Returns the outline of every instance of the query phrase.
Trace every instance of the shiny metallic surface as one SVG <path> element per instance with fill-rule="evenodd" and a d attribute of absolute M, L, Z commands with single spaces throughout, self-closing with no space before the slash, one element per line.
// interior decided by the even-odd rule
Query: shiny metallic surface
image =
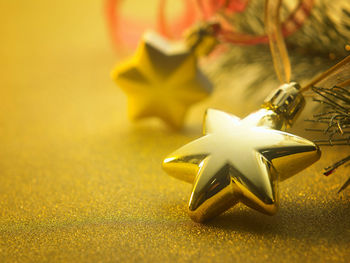
<path fill-rule="evenodd" d="M 112 77 L 118 86 L 125 92 L 128 97 L 128 113 L 131 120 L 135 120 L 152 117 L 159 118 L 175 129 L 182 128 L 186 114 L 190 106 L 206 98 L 212 92 L 212 85 L 205 75 L 201 71 L 198 66 L 196 53 L 191 46 L 188 46 L 184 41 L 172 42 L 162 37 L 156 33 L 150 31 L 145 33 L 134 56 L 120 64 L 118 64 L 112 73 Z"/>
<path fill-rule="evenodd" d="M 277 129 L 281 129 L 284 130 L 292 126 L 294 122 L 297 118 L 301 112 L 305 105 L 305 100 L 303 96 L 299 91 L 301 86 L 296 82 L 292 82 L 288 83 L 282 85 L 275 90 L 266 98 L 262 107 L 264 108 L 273 110 L 283 121 Z"/>
<path fill-rule="evenodd" d="M 163 161 L 163 168 L 170 175 L 184 181 L 194 183 L 189 204 L 189 214 L 194 221 L 201 222 L 213 218 L 239 202 L 243 203 L 250 207 L 266 214 L 274 214 L 278 207 L 278 181 L 282 181 L 304 169 L 320 158 L 319 148 L 311 141 L 289 133 L 277 130 L 276 127 L 284 126 L 291 119 L 285 119 L 282 114 L 269 109 L 262 109 L 249 115 L 241 120 L 237 117 L 218 110 L 209 109 L 206 113 L 204 125 L 204 136 L 182 147 L 171 154 Z"/>

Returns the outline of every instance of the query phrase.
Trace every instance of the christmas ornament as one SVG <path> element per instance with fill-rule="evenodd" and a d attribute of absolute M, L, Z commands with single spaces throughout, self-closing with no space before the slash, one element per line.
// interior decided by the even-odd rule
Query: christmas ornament
<path fill-rule="evenodd" d="M 191 46 L 186 44 L 186 42 L 179 42 L 175 43 L 165 39 L 156 33 L 148 32 L 143 36 L 143 41 L 141 42 L 135 55 L 129 60 L 117 66 L 111 75 L 118 85 L 128 96 L 128 109 L 130 118 L 134 120 L 146 117 L 157 116 L 174 128 L 178 128 L 182 127 L 186 112 L 191 105 L 203 99 L 209 95 L 212 90 L 212 86 L 210 82 L 198 67 L 197 58 L 198 49 L 202 47 L 200 42 L 204 39 L 200 39 Z"/>
<path fill-rule="evenodd" d="M 281 131 L 291 126 L 304 107 L 305 101 L 302 92 L 319 83 L 327 76 L 343 67 L 348 62 L 348 58 L 338 64 L 303 88 L 296 83 L 290 83 L 291 69 L 287 50 L 280 29 L 279 13 L 281 1 L 266 1 L 265 23 L 276 73 L 280 80 L 287 83 L 282 85 L 268 97 L 260 110 L 247 116 L 242 120 L 232 115 L 215 110 L 208 110 L 205 118 L 204 129 L 204 136 L 182 147 L 163 160 L 163 168 L 169 175 L 194 184 L 189 203 L 189 214 L 194 221 L 201 222 L 213 218 L 239 202 L 266 214 L 273 214 L 277 211 L 278 203 L 278 182 L 286 179 L 307 167 L 319 159 L 320 155 L 319 149 L 313 142 L 295 135 Z"/>
<path fill-rule="evenodd" d="M 204 136 L 182 147 L 167 157 L 163 163 L 164 171 L 177 178 L 194 184 L 189 204 L 189 214 L 194 221 L 201 222 L 216 216 L 234 205 L 239 201 L 257 210 L 267 214 L 273 214 L 277 211 L 278 199 L 278 181 L 283 181 L 318 160 L 320 156 L 320 151 L 314 143 L 308 140 L 279 130 L 290 126 L 294 121 L 304 106 L 305 100 L 299 92 L 299 86 L 295 83 L 281 85 L 267 100 L 262 109 L 241 120 L 237 117 L 221 111 L 209 109 L 206 114 L 204 124 Z"/>

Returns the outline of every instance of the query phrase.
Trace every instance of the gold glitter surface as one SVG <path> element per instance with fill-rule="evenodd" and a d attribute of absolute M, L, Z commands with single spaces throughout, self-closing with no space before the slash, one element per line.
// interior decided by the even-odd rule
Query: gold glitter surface
<path fill-rule="evenodd" d="M 129 124 L 126 115 L 126 98 L 108 77 L 116 59 L 106 36 L 101 1 L 45 1 L 0 0 L 0 30 L 2 43 L 0 54 L 0 262 L 162 262 L 166 261 L 241 262 L 348 262 L 350 254 L 350 193 L 347 188 L 340 196 L 336 192 L 347 177 L 345 167 L 330 177 L 320 176 L 321 169 L 329 163 L 349 154 L 347 148 L 326 148 L 320 161 L 307 170 L 281 184 L 281 207 L 276 216 L 269 217 L 242 206 L 233 209 L 204 225 L 194 223 L 185 212 L 191 186 L 168 176 L 161 170 L 161 161 L 171 151 L 200 136 L 203 110 L 210 105 L 242 117 L 260 105 L 252 103 L 242 106 L 241 89 L 218 89 L 213 97 L 192 110 L 183 133 L 175 133 L 156 121 Z M 247 78 L 241 71 L 231 75 L 242 89 Z"/>

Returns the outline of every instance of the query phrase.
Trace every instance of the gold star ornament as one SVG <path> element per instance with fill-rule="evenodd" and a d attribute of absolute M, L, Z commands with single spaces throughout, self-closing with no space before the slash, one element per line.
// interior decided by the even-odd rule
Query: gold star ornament
<path fill-rule="evenodd" d="M 295 135 L 279 130 L 289 127 L 295 119 L 304 105 L 304 99 L 298 90 L 299 86 L 295 82 L 281 86 L 266 101 L 262 109 L 242 119 L 230 114 L 217 110 L 209 109 L 206 113 L 204 124 L 204 136 L 182 147 L 171 154 L 163 161 L 163 169 L 172 176 L 193 184 L 192 192 L 189 203 L 189 215 L 195 222 L 202 222 L 216 216 L 225 211 L 239 202 L 243 203 L 250 207 L 266 214 L 273 215 L 278 209 L 278 181 L 282 181 L 304 169 L 319 159 L 320 155 L 319 149 L 313 142 Z"/>
<path fill-rule="evenodd" d="M 206 98 L 212 92 L 212 86 L 210 82 L 200 70 L 198 66 L 198 50 L 203 50 L 203 45 L 197 45 L 201 42 L 208 46 L 208 38 L 197 38 L 198 41 L 193 41 L 193 33 L 188 39 L 188 41 L 172 42 L 153 32 L 146 32 L 134 56 L 116 67 L 112 73 L 112 77 L 116 83 L 128 96 L 128 112 L 130 119 L 136 120 L 148 117 L 158 117 L 175 129 L 182 127 L 186 113 L 190 106 Z M 213 40 L 209 45 L 214 46 Z M 207 49 L 208 53 L 211 48 Z"/>

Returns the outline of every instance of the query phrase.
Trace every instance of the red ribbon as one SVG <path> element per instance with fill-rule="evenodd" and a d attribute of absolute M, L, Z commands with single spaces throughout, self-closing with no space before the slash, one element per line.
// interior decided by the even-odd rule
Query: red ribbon
<path fill-rule="evenodd" d="M 137 21 L 120 17 L 121 0 L 105 0 L 105 12 L 107 19 L 110 35 L 113 43 L 119 52 L 124 46 L 135 48 L 141 36 L 146 29 L 155 29 L 164 36 L 171 39 L 181 38 L 183 32 L 198 20 L 202 20 L 207 21 L 212 19 L 218 12 L 222 12 L 228 15 L 234 15 L 235 13 L 244 12 L 250 0 L 183 0 L 183 11 L 180 16 L 174 19 L 171 23 L 167 21 L 165 12 L 167 0 L 159 0 L 157 16 L 156 21 Z M 221 28 L 217 32 L 217 36 L 221 41 L 242 45 L 254 45 L 264 43 L 268 43 L 268 39 L 267 35 L 253 35 L 236 32 L 232 25 L 223 19 L 220 19 Z M 303 23 L 310 14 L 315 0 L 305 0 L 299 2 L 299 4 L 289 16 L 282 24 L 282 30 L 283 36 L 287 37 L 297 31 L 303 24 Z"/>

